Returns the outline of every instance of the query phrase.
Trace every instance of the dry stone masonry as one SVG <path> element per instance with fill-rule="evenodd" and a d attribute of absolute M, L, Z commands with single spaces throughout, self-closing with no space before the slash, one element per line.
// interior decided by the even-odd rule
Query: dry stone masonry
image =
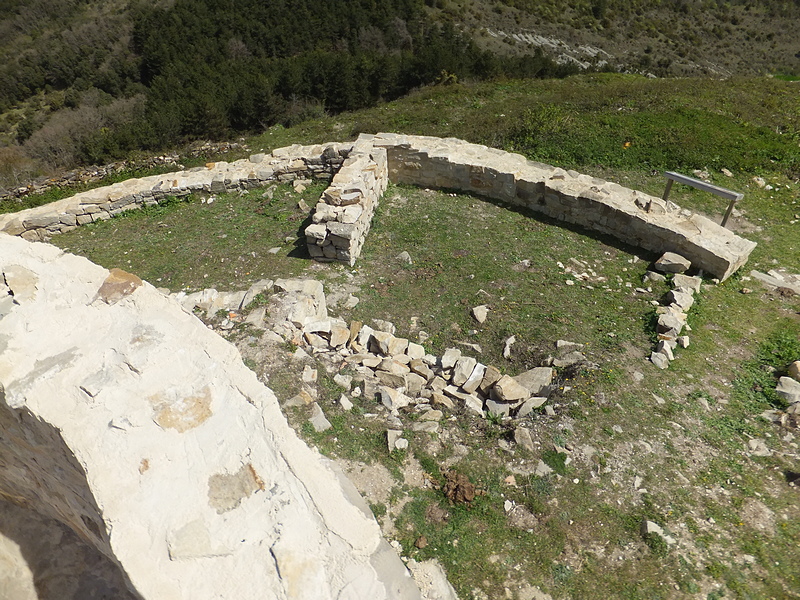
<path fill-rule="evenodd" d="M 419 598 L 419 591 L 394 550 L 384 540 L 365 502 L 336 467 L 300 441 L 285 421 L 275 397 L 242 362 L 239 352 L 176 302 L 137 277 L 118 270 L 109 271 L 54 247 L 2 234 L 0 246 L 0 497 L 62 523 L 118 566 L 133 596 L 144 599 L 193 600 L 201 598 L 354 600 Z M 313 302 L 295 306 L 294 318 L 324 314 Z M 288 282 L 284 289 L 299 289 Z"/>
<path fill-rule="evenodd" d="M 346 160 L 344 172 L 335 178 L 313 215 L 314 223 L 305 231 L 310 254 L 318 260 L 338 260 L 352 265 L 358 257 L 377 201 L 386 186 L 386 174 L 390 182 L 460 190 L 514 205 L 620 239 L 626 243 L 659 253 L 676 252 L 697 267 L 723 281 L 745 263 L 756 244 L 740 237 L 708 219 L 653 196 L 572 171 L 526 160 L 523 156 L 454 139 L 392 134 L 362 135 L 354 144 L 329 144 L 314 146 L 292 146 L 231 163 L 218 163 L 177 173 L 136 179 L 87 192 L 48 205 L 0 217 L 0 231 L 32 240 L 46 240 L 52 235 L 144 205 L 153 204 L 166 197 L 199 191 L 220 192 L 306 177 L 331 179 Z"/>
<path fill-rule="evenodd" d="M 675 204 L 599 179 L 528 160 L 522 156 L 454 139 L 388 134 L 378 134 L 373 140 L 374 145 L 388 149 L 389 181 L 429 187 L 457 189 L 498 200 L 615 237 L 629 244 L 655 252 L 673 251 L 689 259 L 696 267 L 724 280 L 745 263 L 756 244 L 740 237 L 702 216 L 681 209 Z"/>
<path fill-rule="evenodd" d="M 54 234 L 70 231 L 77 226 L 100 220 L 107 220 L 125 211 L 156 204 L 170 196 L 179 197 L 195 192 L 220 193 L 256 187 L 275 182 L 289 182 L 299 179 L 330 179 L 340 168 L 353 144 L 333 144 L 306 146 L 297 145 L 275 150 L 270 154 L 255 154 L 246 159 L 230 162 L 218 162 L 174 173 L 133 179 L 80 193 L 62 200 L 16 213 L 0 215 L 0 231 L 32 241 L 46 241 Z"/>
<path fill-rule="evenodd" d="M 368 233 L 375 209 L 386 188 L 388 180 L 386 149 L 373 147 L 367 140 L 359 139 L 354 145 L 347 158 L 316 206 L 312 217 L 313 223 L 305 229 L 308 250 L 312 258 L 322 261 L 338 261 L 354 265 Z"/>

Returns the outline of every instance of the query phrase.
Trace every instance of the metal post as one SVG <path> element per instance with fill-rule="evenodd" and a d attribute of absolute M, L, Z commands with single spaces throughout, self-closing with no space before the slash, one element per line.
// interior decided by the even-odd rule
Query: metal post
<path fill-rule="evenodd" d="M 667 177 L 667 181 L 665 191 L 662 198 L 665 202 L 669 199 L 668 198 L 671 188 L 673 184 L 673 180 Z"/>
<path fill-rule="evenodd" d="M 721 222 L 721 227 L 726 227 L 726 224 L 732 212 L 735 205 L 744 195 L 740 195 L 740 196 L 731 200 L 724 216 Z"/>

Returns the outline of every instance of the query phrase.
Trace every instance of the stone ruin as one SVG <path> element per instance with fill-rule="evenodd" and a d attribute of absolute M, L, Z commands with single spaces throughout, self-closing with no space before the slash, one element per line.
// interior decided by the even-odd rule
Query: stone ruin
<path fill-rule="evenodd" d="M 305 230 L 309 254 L 317 260 L 355 264 L 368 232 L 375 208 L 388 182 L 465 191 L 618 238 L 622 242 L 657 253 L 674 252 L 690 260 L 694 267 L 723 280 L 745 264 L 756 243 L 740 237 L 707 218 L 661 199 L 599 179 L 528 160 L 522 156 L 450 138 L 382 134 L 360 136 L 357 142 L 288 147 L 229 163 L 221 162 L 176 173 L 135 179 L 84 192 L 60 201 L 16 213 L 0 215 L 0 231 L 34 241 L 46 241 L 51 236 L 89 222 L 108 219 L 125 211 L 156 203 L 165 198 L 200 191 L 215 193 L 301 179 L 323 179 L 332 181 L 312 214 L 313 223 Z"/>
<path fill-rule="evenodd" d="M 355 143 L 289 147 L 237 161 L 133 180 L 85 192 L 51 204 L 0 217 L 0 277 L 0 498 L 64 525 L 107 563 L 132 598 L 417 598 L 419 591 L 395 552 L 388 547 L 363 500 L 333 464 L 307 448 L 288 427 L 272 392 L 259 383 L 235 350 L 176 302 L 130 274 L 102 268 L 48 246 L 28 243 L 167 198 L 202 191 L 213 193 L 306 179 L 330 180 L 305 232 L 310 255 L 318 260 L 356 262 L 378 203 L 389 182 L 466 191 L 587 228 L 655 252 L 673 251 L 722 280 L 744 265 L 755 244 L 673 204 L 602 180 L 525 160 L 520 156 L 452 139 L 382 134 L 361 137 Z M 357 373 L 365 393 L 375 393 L 393 417 L 410 405 L 430 416 L 455 407 L 483 414 L 522 416 L 545 402 L 554 372 L 546 365 L 512 378 L 453 349 L 438 357 L 429 356 L 421 346 L 367 325 L 340 323 L 321 312 L 313 319 L 294 322 L 288 336 L 299 336 L 313 351 L 338 353 Z M 653 354 L 667 357 L 680 340 L 678 322 L 688 309 L 683 286 L 658 318 L 662 342 Z M 390 448 L 403 446 L 396 428 L 386 434 Z M 416 426 L 435 430 L 436 418 L 422 418 Z"/>

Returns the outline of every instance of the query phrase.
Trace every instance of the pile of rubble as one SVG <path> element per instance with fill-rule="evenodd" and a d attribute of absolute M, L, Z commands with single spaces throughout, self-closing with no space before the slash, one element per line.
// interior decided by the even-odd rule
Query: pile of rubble
<path fill-rule="evenodd" d="M 694 294 L 701 292 L 702 278 L 683 275 L 691 266 L 691 262 L 682 256 L 667 251 L 655 264 L 655 268 L 664 273 L 674 273 L 671 283 L 673 288 L 666 296 L 664 305 L 656 309 L 658 316 L 657 330 L 658 340 L 655 350 L 651 353 L 650 360 L 658 369 L 666 369 L 675 357 L 674 352 L 678 346 L 685 348 L 689 346 L 689 337 L 680 333 L 691 330 L 687 322 L 687 314 L 694 303 Z M 665 281 L 665 276 L 654 272 L 648 272 L 645 276 L 645 281 Z"/>
<path fill-rule="evenodd" d="M 442 356 L 433 356 L 420 344 L 395 335 L 394 324 L 376 319 L 373 326 L 354 321 L 349 324 L 342 319 L 328 316 L 322 283 L 312 280 L 263 280 L 246 291 L 228 293 L 206 290 L 192 294 L 179 293 L 175 296 L 188 311 L 203 311 L 209 317 L 225 315 L 218 326 L 223 330 L 233 328 L 238 321 L 269 329 L 276 342 L 290 342 L 298 348 L 295 353 L 298 358 L 316 357 L 335 374 L 334 381 L 348 392 L 338 400 L 344 409 L 352 408 L 351 397 L 375 398 L 389 413 L 388 423 L 400 429 L 399 411 L 404 408 L 420 415 L 411 427 L 415 430 L 436 433 L 445 412 L 470 412 L 480 416 L 523 418 L 545 404 L 557 386 L 554 367 L 596 368 L 581 351 L 581 344 L 560 340 L 556 343 L 554 356 L 548 357 L 544 366 L 535 367 L 516 376 L 505 375 L 496 367 L 484 364 L 454 348 L 447 349 Z M 316 370 L 307 367 L 303 375 L 303 390 L 286 403 L 291 406 L 314 405 L 313 425 L 322 431 L 330 426 L 316 403 Z M 269 308 L 262 303 L 250 312 L 249 305 L 257 294 L 270 295 Z M 401 432 L 397 430 L 394 442 L 390 431 L 390 446 L 402 447 Z"/>

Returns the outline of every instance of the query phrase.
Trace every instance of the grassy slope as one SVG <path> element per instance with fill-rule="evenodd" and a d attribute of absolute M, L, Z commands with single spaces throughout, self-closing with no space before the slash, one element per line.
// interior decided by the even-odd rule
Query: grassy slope
<path fill-rule="evenodd" d="M 344 318 L 394 320 L 399 334 L 414 339 L 422 328 L 431 336 L 425 346 L 437 352 L 462 340 L 481 344 L 483 360 L 513 374 L 535 365 L 559 337 L 587 344 L 587 355 L 601 366 L 596 372 L 560 373 L 561 388 L 551 402 L 557 415 L 535 414 L 527 421 L 538 447 L 531 455 L 513 446 L 511 424 L 457 414 L 437 437 L 408 431 L 409 454 L 384 455 L 384 423 L 362 416 L 376 407 L 362 398 L 348 414 L 330 402 L 342 392 L 322 374 L 322 404 L 335 429 L 320 435 L 303 426 L 303 410 L 289 415 L 304 435 L 326 453 L 382 463 L 398 478 L 389 498 L 372 506 L 377 515 L 393 514 L 398 538 L 408 556 L 439 558 L 463 598 L 523 598 L 532 584 L 559 598 L 785 598 L 800 595 L 797 490 L 786 485 L 785 473 L 798 471 L 797 436 L 758 419 L 760 412 L 779 404 L 769 390 L 788 361 L 800 355 L 799 299 L 770 293 L 740 275 L 720 286 L 708 282 L 690 317 L 692 343 L 666 372 L 658 371 L 645 360 L 652 343 L 652 305 L 667 288 L 656 285 L 645 295 L 634 291 L 653 256 L 590 233 L 571 229 L 473 197 L 399 187 L 391 188 L 377 215 L 357 269 L 314 265 L 285 240 L 301 227 L 294 193 L 281 186 L 269 202 L 259 192 L 219 197 L 211 206 L 197 200 L 92 225 L 53 240 L 108 266 L 120 266 L 168 287 L 238 289 L 265 275 L 302 274 L 359 286 L 361 303 Z M 274 129 L 249 143 L 254 148 L 346 138 L 360 131 L 392 130 L 460 137 L 525 150 L 538 159 L 597 174 L 658 194 L 662 188 L 661 168 L 710 168 L 714 182 L 747 192 L 736 225 L 759 244 L 748 267 L 797 269 L 798 136 L 796 85 L 772 80 L 662 81 L 620 76 L 591 76 L 553 82 L 527 82 L 428 89 L 391 105 L 305 124 L 290 130 Z M 468 508 L 450 505 L 436 489 L 409 486 L 399 473 L 413 458 L 440 484 L 444 465 L 464 454 L 455 466 L 488 492 Z M 298 391 L 296 377 L 254 360 L 250 366 L 267 373 L 281 400 Z M 723 211 L 722 202 L 678 188 L 672 197 L 681 204 L 713 215 Z M 567 287 L 564 269 L 574 257 L 605 279 Z M 643 518 L 658 522 L 679 540 L 674 548 L 639 534 Z M 749 456 L 744 449 L 751 438 L 764 439 L 773 456 Z M 489 320 L 477 328 L 468 309 L 484 302 L 491 307 Z M 534 515 L 516 522 L 503 509 L 507 499 Z M 254 343 L 252 328 L 231 332 L 246 353 Z M 547 478 L 524 474 L 541 459 L 556 470 Z M 510 362 L 501 357 L 503 339 L 513 333 L 518 339 Z M 675 134 L 691 147 L 684 159 L 679 145 L 661 152 Z M 399 268 L 393 256 L 408 249 L 415 264 Z M 432 504 L 450 513 L 445 523 L 430 516 Z M 751 179 L 762 176 L 776 189 L 757 188 Z M 717 172 L 723 165 L 735 171 L 733 180 Z M 554 447 L 570 447 L 569 463 Z M 414 547 L 421 534 L 429 541 L 424 549 Z"/>

